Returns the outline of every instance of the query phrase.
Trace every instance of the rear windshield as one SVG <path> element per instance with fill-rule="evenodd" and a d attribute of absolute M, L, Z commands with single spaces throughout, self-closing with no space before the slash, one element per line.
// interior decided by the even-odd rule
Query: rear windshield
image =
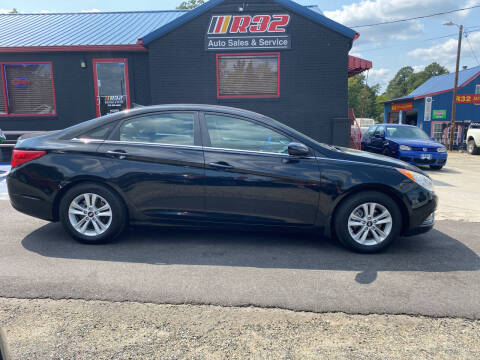
<path fill-rule="evenodd" d="M 400 127 L 387 127 L 386 132 L 386 137 L 393 138 L 397 138 L 420 139 L 425 139 L 425 140 L 429 139 L 429 136 L 422 130 L 418 128 L 414 127 L 402 127 L 398 126 Z"/>

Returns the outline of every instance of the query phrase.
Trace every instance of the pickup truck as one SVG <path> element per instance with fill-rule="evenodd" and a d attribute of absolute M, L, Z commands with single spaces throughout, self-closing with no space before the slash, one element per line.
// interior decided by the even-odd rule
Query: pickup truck
<path fill-rule="evenodd" d="M 467 150 L 469 154 L 475 155 L 480 154 L 480 122 L 472 122 L 469 127 L 466 137 L 467 143 Z"/>

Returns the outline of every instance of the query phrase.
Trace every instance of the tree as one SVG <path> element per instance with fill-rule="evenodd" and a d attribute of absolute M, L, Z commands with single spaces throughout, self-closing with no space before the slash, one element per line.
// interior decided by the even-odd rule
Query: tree
<path fill-rule="evenodd" d="M 405 66 L 400 69 L 395 76 L 389 83 L 387 87 L 386 94 L 390 99 L 400 97 L 407 95 L 409 91 L 408 83 L 409 77 L 415 72 L 411 66 Z"/>
<path fill-rule="evenodd" d="M 205 3 L 205 0 L 184 0 L 178 7 L 177 5 L 177 9 L 193 9 Z"/>
<path fill-rule="evenodd" d="M 408 80 L 408 93 L 412 92 L 426 81 L 432 77 L 441 75 L 448 74 L 448 70 L 444 67 L 435 62 L 434 62 L 424 68 L 424 70 L 417 73 L 413 73 Z"/>
<path fill-rule="evenodd" d="M 365 75 L 359 74 L 348 79 L 348 94 L 349 108 L 353 108 L 356 117 L 362 117 L 379 119 L 380 114 L 380 110 L 376 103 L 377 99 L 377 95 L 380 86 L 378 84 L 371 86 L 367 86 Z"/>
<path fill-rule="evenodd" d="M 423 71 L 414 73 L 413 68 L 410 66 L 402 67 L 388 85 L 385 94 L 388 99 L 398 98 L 408 94 L 417 88 L 433 76 L 443 75 L 448 73 L 448 70 L 444 67 L 435 62 L 425 67 Z"/>

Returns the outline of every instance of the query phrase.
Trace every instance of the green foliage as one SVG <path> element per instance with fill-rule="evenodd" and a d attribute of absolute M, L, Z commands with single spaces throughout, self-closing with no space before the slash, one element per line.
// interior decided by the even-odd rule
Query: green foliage
<path fill-rule="evenodd" d="M 184 0 L 178 7 L 177 5 L 177 9 L 193 9 L 205 3 L 205 0 Z"/>
<path fill-rule="evenodd" d="M 409 66 L 404 67 L 399 70 L 395 76 L 389 83 L 385 94 L 387 99 L 391 99 L 404 96 L 408 94 L 417 88 L 433 76 L 448 74 L 448 70 L 444 67 L 433 61 L 430 65 L 426 66 L 424 70 L 416 73 L 413 72 L 413 68 Z"/>
<path fill-rule="evenodd" d="M 389 83 L 387 87 L 386 93 L 389 98 L 390 99 L 404 96 L 409 93 L 408 81 L 414 72 L 413 68 L 410 66 L 405 66 L 400 69 L 394 77 Z"/>
<path fill-rule="evenodd" d="M 359 74 L 348 79 L 348 98 L 349 108 L 353 108 L 356 117 L 370 118 L 379 119 L 383 110 L 378 107 L 376 103 L 377 101 L 377 95 L 379 91 L 379 85 L 367 86 L 365 75 Z"/>

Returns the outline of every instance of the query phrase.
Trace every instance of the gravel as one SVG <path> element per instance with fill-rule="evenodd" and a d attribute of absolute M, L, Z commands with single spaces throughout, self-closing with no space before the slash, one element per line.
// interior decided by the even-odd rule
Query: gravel
<path fill-rule="evenodd" d="M 14 299 L 0 298 L 0 325 L 5 328 L 13 359 L 225 359 L 334 359 L 480 359 L 480 321 L 451 318 L 433 318 L 402 315 L 349 315 L 342 313 L 313 313 L 274 309 L 182 305 L 160 305 L 123 302 L 86 301 L 82 300 Z"/>

